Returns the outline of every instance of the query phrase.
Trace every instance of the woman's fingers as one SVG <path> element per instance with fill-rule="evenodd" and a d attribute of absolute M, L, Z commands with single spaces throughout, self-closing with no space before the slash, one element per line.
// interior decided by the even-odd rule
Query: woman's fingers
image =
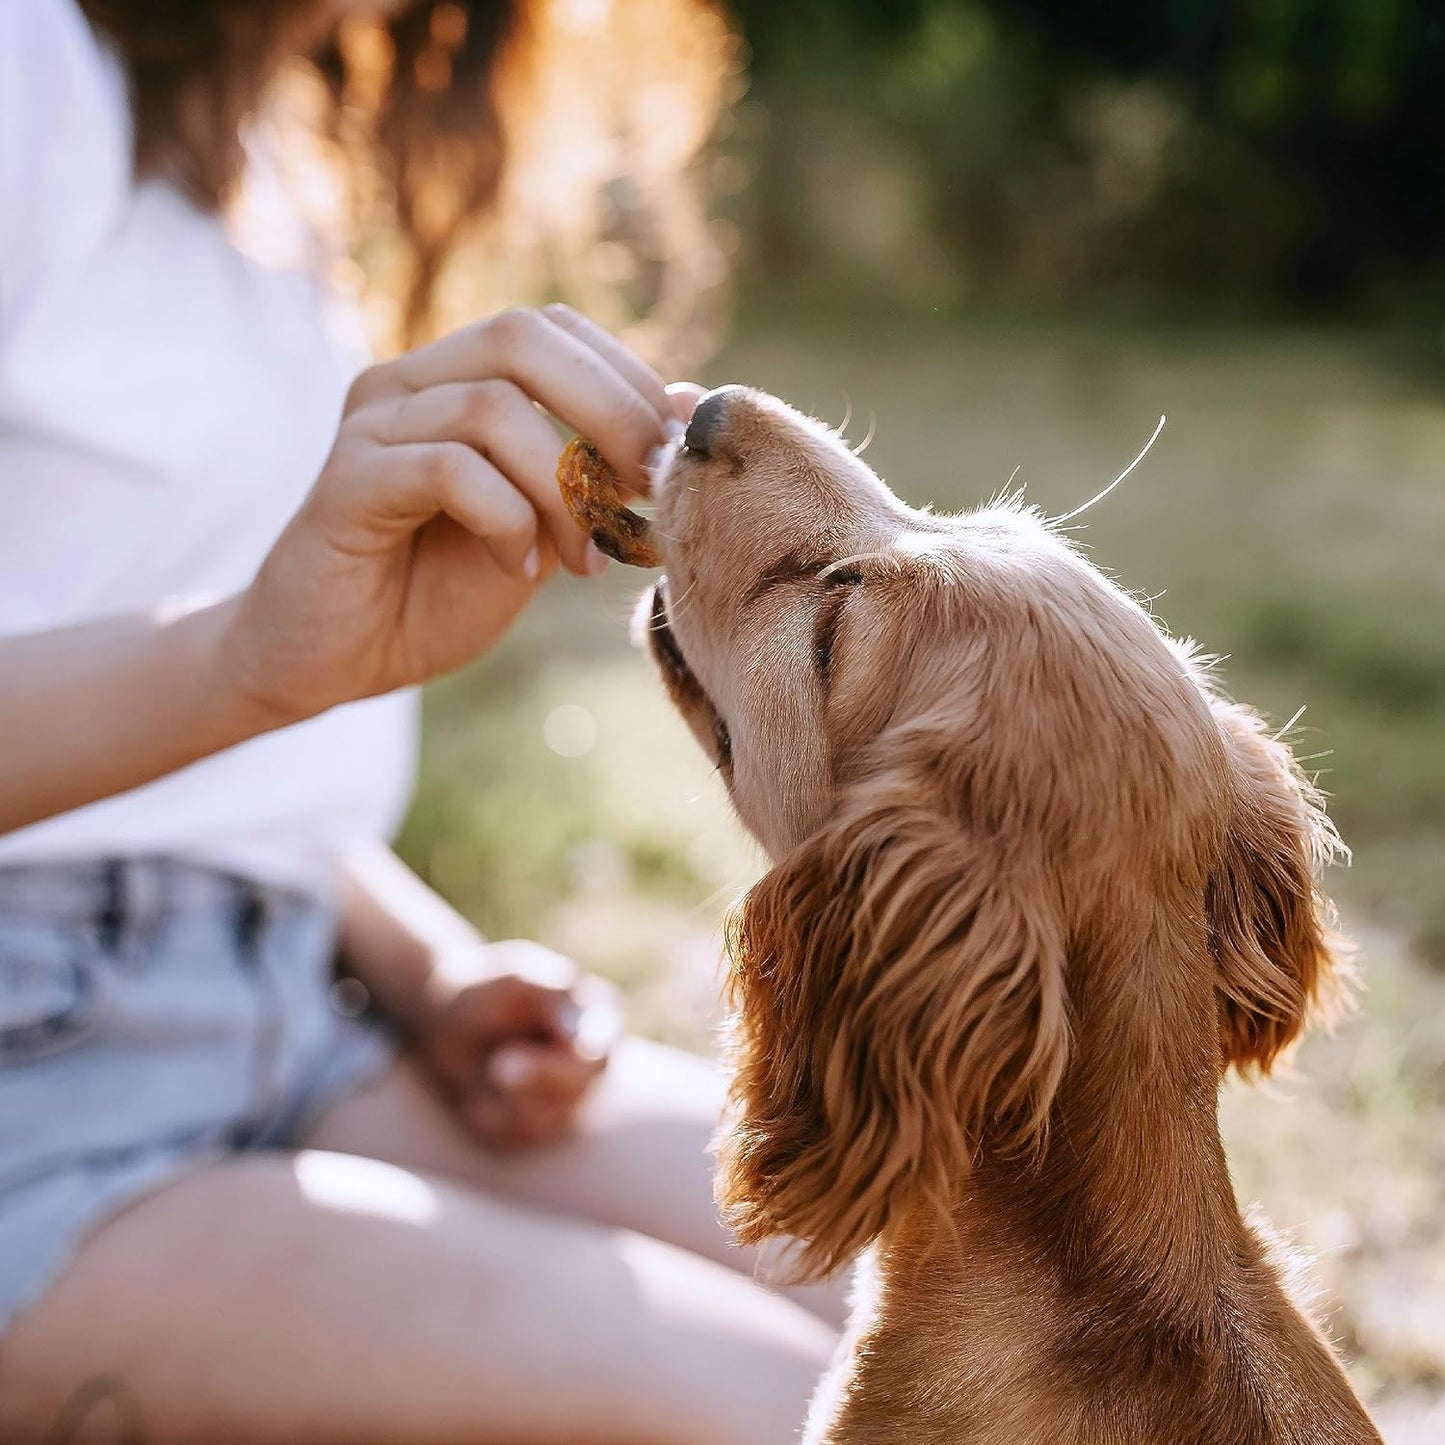
<path fill-rule="evenodd" d="M 570 1107 L 579 1102 L 605 1066 L 605 1059 L 584 1059 L 565 1047 L 529 1041 L 516 1041 L 502 1045 L 491 1058 L 488 1071 L 492 1083 L 510 1097 L 561 1107 Z"/>
<path fill-rule="evenodd" d="M 503 1044 L 486 1060 L 472 1084 L 464 1090 L 457 1107 L 469 1126 L 484 1139 L 497 1147 L 512 1148 L 538 1144 L 562 1136 L 572 1125 L 580 1106 L 603 1068 L 601 1061 L 582 1061 L 558 1046 L 520 1039 Z"/>
<path fill-rule="evenodd" d="M 542 314 L 549 320 L 606 359 L 655 409 L 666 427 L 673 417 L 674 412 L 661 377 L 617 338 L 589 318 L 564 303 L 552 303 L 542 308 Z"/>
<path fill-rule="evenodd" d="M 671 414 L 685 427 L 698 403 L 707 392 L 708 388 L 698 383 L 687 381 L 680 381 L 666 385 L 666 395 Z"/>
<path fill-rule="evenodd" d="M 356 382 L 347 406 L 350 416 L 389 448 L 458 444 L 472 449 L 488 467 L 492 491 L 499 474 L 525 499 L 573 573 L 592 571 L 597 559 L 586 538 L 570 519 L 555 480 L 560 441 L 536 407 L 540 405 L 594 442 L 617 470 L 625 489 L 644 494 L 651 488 L 649 465 L 660 444 L 676 434 L 704 389 L 688 382 L 666 388 L 655 373 L 613 336 L 569 307 L 557 304 L 538 311 L 521 308 L 507 310 L 367 372 Z M 478 489 L 463 488 L 457 520 L 479 535 L 475 506 L 469 522 L 464 498 Z M 453 462 L 434 460 L 432 466 L 451 468 Z M 514 507 L 507 524 L 516 526 Z"/>
<path fill-rule="evenodd" d="M 379 410 L 375 424 L 383 441 L 390 444 L 414 444 L 434 438 L 464 444 L 488 460 L 525 498 L 555 542 L 567 568 L 580 575 L 588 570 L 588 539 L 570 518 L 555 478 L 561 444 L 556 431 L 516 384 L 501 379 L 472 383 L 453 383 L 424 389 Z"/>
<path fill-rule="evenodd" d="M 660 380 L 639 362 L 629 363 L 626 374 L 606 355 L 539 312 L 521 308 L 504 311 L 375 368 L 357 382 L 349 402 L 353 408 L 452 383 L 508 380 L 570 427 L 592 439 L 628 484 L 642 491 L 647 486 L 646 457 L 667 435 L 672 410 Z"/>
<path fill-rule="evenodd" d="M 412 532 L 436 515 L 444 513 L 476 537 L 484 541 L 504 572 L 535 582 L 540 573 L 537 514 L 527 497 L 476 450 L 460 441 L 444 440 L 395 445 L 378 449 L 363 481 L 369 492 L 368 509 L 383 534 Z"/>
<path fill-rule="evenodd" d="M 518 1039 L 501 1045 L 487 1062 L 485 1082 L 472 1090 L 462 1109 L 474 1125 L 499 1144 L 514 1146 L 539 1143 L 567 1132 L 583 1100 L 604 1067 L 604 1060 L 583 1060 L 562 1046 Z"/>

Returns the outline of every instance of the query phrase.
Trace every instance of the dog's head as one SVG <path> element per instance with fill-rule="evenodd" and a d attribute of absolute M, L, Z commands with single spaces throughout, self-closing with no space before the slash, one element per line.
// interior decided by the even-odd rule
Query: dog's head
<path fill-rule="evenodd" d="M 1197 996 L 1201 1053 L 1211 1065 L 1268 1068 L 1328 984 L 1332 965 L 1316 871 L 1337 842 L 1313 792 L 1255 715 L 1216 696 L 1196 660 L 1036 514 L 1012 504 L 949 517 L 908 508 L 830 431 L 764 394 L 730 386 L 706 396 L 658 486 L 656 532 L 668 573 L 643 603 L 647 638 L 673 699 L 718 767 L 738 813 L 775 862 L 737 908 L 729 931 L 737 1036 L 736 1115 L 723 1141 L 721 1195 L 745 1242 L 783 1233 L 805 1241 L 804 1268 L 834 1268 L 919 1203 L 943 1207 L 980 1154 L 1037 1155 L 1072 1051 L 1100 998 L 1132 997 L 1140 1030 L 1158 1026 L 1150 1000 Z"/>

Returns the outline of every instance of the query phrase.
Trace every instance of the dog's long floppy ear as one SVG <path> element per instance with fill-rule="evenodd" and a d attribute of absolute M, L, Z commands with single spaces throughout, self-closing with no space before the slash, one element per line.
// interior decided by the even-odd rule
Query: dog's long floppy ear
<path fill-rule="evenodd" d="M 720 1141 L 719 1196 L 730 1222 L 744 1243 L 790 1235 L 803 1245 L 795 1263 L 801 1278 L 826 1274 L 854 1256 L 906 1208 L 921 1203 L 947 1212 L 954 1183 L 968 1172 L 979 1147 L 1025 1155 L 1040 1145 L 1068 1050 L 1063 932 L 1057 888 L 1048 889 L 1042 864 L 965 833 L 923 799 L 889 802 L 889 783 L 875 778 L 868 791 L 776 866 L 741 902 L 730 923 L 735 1055 L 734 1118 Z"/>
<path fill-rule="evenodd" d="M 1347 971 L 1336 954 L 1343 942 L 1331 930 L 1333 910 L 1319 883 L 1321 871 L 1345 851 L 1316 791 L 1303 776 L 1284 742 L 1269 735 L 1262 720 L 1248 708 L 1213 698 L 1210 705 L 1225 737 L 1232 793 L 1228 831 L 1221 858 L 1209 880 L 1206 903 L 1217 972 L 1217 989 L 1224 1064 L 1245 1071 L 1268 1072 L 1281 1051 L 1299 1036 L 1313 1010 L 1327 1016 L 1345 1001 Z"/>

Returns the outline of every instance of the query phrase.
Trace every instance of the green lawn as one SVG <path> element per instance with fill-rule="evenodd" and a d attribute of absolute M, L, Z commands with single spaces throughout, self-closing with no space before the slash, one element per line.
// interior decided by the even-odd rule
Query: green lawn
<path fill-rule="evenodd" d="M 1306 705 L 1295 739 L 1320 775 L 1356 863 L 1333 882 L 1363 946 L 1364 1010 L 1338 1037 L 1306 1047 L 1295 1079 L 1262 1091 L 1230 1090 L 1225 1112 L 1240 1189 L 1314 1252 L 1332 1323 L 1397 1445 L 1445 1437 L 1445 973 L 1445 625 L 1445 373 L 1384 339 L 1325 330 L 1261 332 L 1024 322 L 774 316 L 747 320 L 706 379 L 758 384 L 835 423 L 851 400 L 853 438 L 877 422 L 868 458 L 904 498 L 952 509 L 987 499 L 1015 472 L 1033 499 L 1057 514 L 1090 498 L 1135 456 L 1162 412 L 1170 419 L 1148 460 L 1088 518 L 1084 537 L 1098 562 L 1154 602 L 1161 619 L 1223 654 L 1228 688 L 1282 723 Z M 758 869 L 758 856 L 731 820 L 720 789 L 625 635 L 640 576 L 619 571 L 600 587 L 558 583 L 489 659 L 429 692 L 421 788 L 402 843 L 407 857 L 493 936 L 529 932 L 621 981 L 641 1029 L 703 1047 L 715 1018 L 716 928 L 727 903 Z"/>

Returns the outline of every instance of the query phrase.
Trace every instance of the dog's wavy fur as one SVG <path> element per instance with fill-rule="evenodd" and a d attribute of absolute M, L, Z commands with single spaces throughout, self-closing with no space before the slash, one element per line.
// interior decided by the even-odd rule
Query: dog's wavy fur
<path fill-rule="evenodd" d="M 659 489 L 658 528 L 672 581 L 648 611 L 657 656 L 675 701 L 720 765 L 740 814 L 777 860 L 730 920 L 735 1114 L 720 1139 L 720 1199 L 740 1240 L 795 1239 L 802 1274 L 827 1274 L 869 1252 L 848 1349 L 811 1411 L 810 1442 L 996 1442 L 1011 1445 L 1352 1445 L 1378 1439 L 1318 1328 L 1285 1295 L 1264 1234 L 1240 1217 L 1219 1139 L 1216 1090 L 1226 1069 L 1267 1073 L 1315 1012 L 1338 1008 L 1345 978 L 1318 879 L 1340 841 L 1286 746 L 1248 709 L 1225 700 L 1190 647 L 1168 641 L 1147 614 L 1033 515 L 1013 505 L 950 519 L 906 509 L 831 435 L 768 397 L 733 390 L 705 448 L 685 450 Z M 842 606 L 849 608 L 844 658 L 833 639 Z"/>

